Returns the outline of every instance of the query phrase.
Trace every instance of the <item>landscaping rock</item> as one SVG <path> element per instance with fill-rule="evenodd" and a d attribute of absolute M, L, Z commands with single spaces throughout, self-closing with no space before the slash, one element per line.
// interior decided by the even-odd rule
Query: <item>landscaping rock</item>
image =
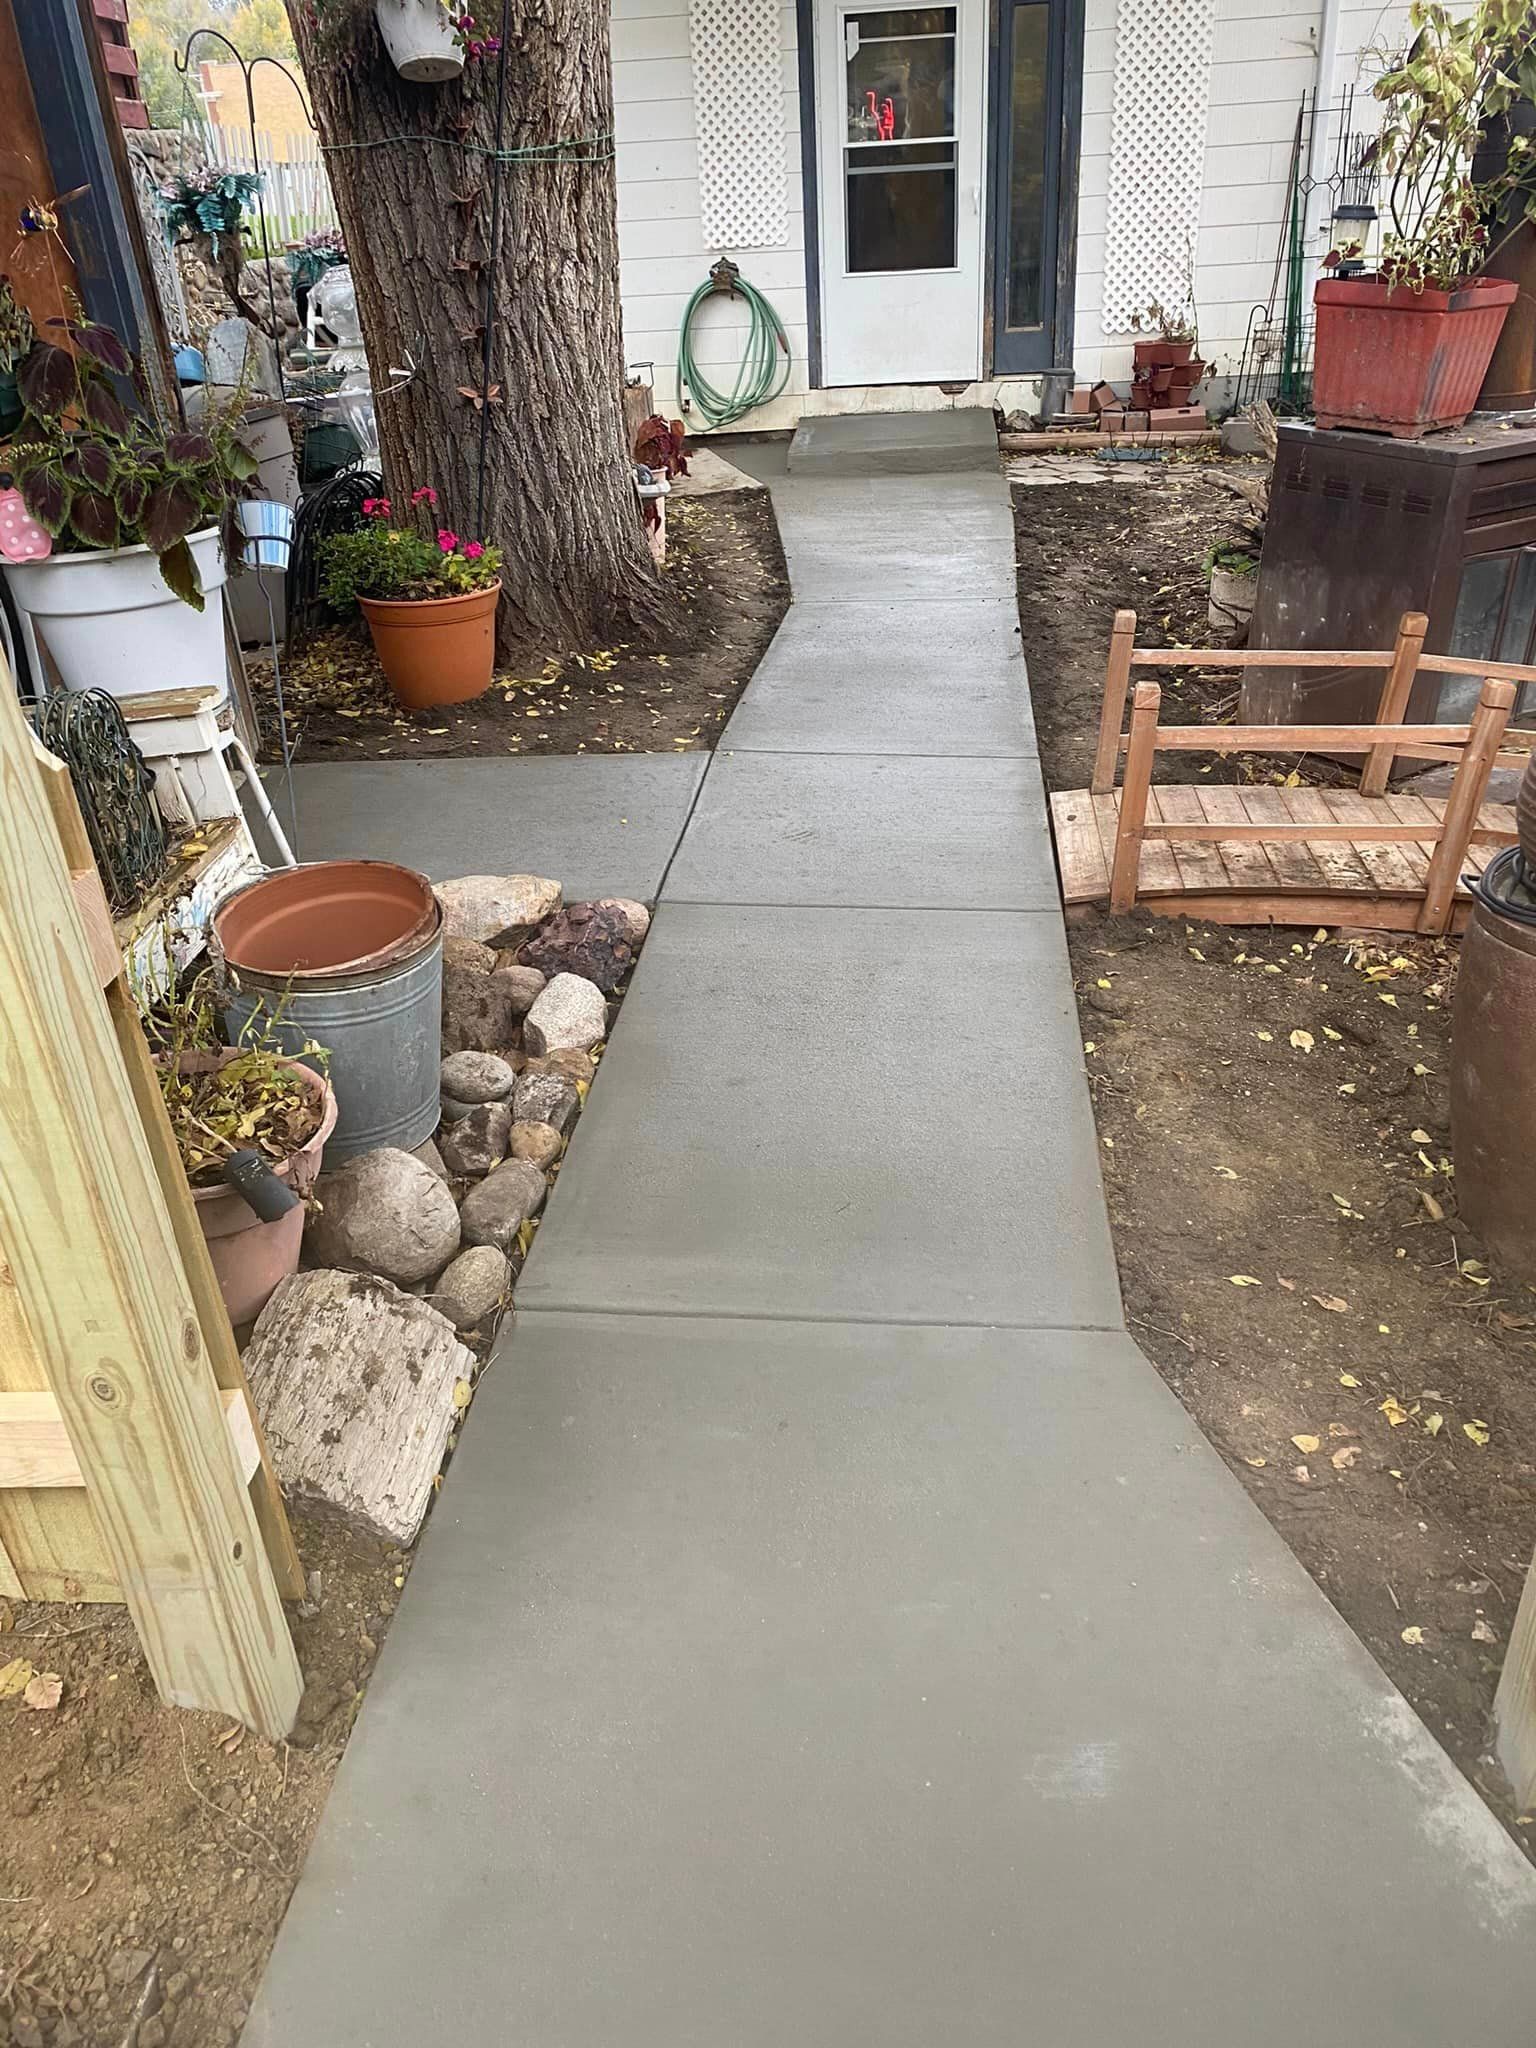
<path fill-rule="evenodd" d="M 517 1046 L 520 1020 L 527 1006 L 518 1007 L 521 990 L 509 986 L 502 972 L 484 973 L 474 968 L 445 965 L 443 975 L 442 1020 L 442 1042 L 445 1053 L 461 1050 L 505 1052 Z"/>
<path fill-rule="evenodd" d="M 644 940 L 651 924 L 651 911 L 642 903 L 628 899 L 600 899 L 595 907 L 602 910 L 616 910 L 624 916 L 629 926 L 631 939 L 637 949 Z"/>
<path fill-rule="evenodd" d="M 629 911 L 615 903 L 583 902 L 570 905 L 554 915 L 518 949 L 519 960 L 551 977 L 573 974 L 592 982 L 607 993 L 615 989 L 634 963 L 635 943 Z"/>
<path fill-rule="evenodd" d="M 514 1070 L 506 1061 L 492 1053 L 470 1050 L 461 1050 L 444 1057 L 441 1068 L 441 1089 L 444 1094 L 468 1105 L 505 1101 L 510 1095 L 516 1078 Z"/>
<path fill-rule="evenodd" d="M 506 953 L 494 956 L 499 961 L 493 977 L 498 992 L 504 999 L 516 1020 L 524 1017 L 545 986 L 547 977 L 536 969 L 516 963 L 512 956 Z"/>
<path fill-rule="evenodd" d="M 527 1161 L 542 1169 L 547 1168 L 559 1157 L 563 1143 L 561 1133 L 548 1123 L 536 1122 L 512 1123 L 509 1135 L 508 1149 L 513 1158 Z"/>
<path fill-rule="evenodd" d="M 481 974 L 489 974 L 497 966 L 497 955 L 492 948 L 476 940 L 460 937 L 448 936 L 443 939 L 442 954 L 444 968 L 458 968 Z"/>
<path fill-rule="evenodd" d="M 461 1252 L 440 1277 L 431 1295 L 432 1304 L 462 1332 L 474 1330 L 487 1321 L 507 1297 L 511 1284 L 511 1269 L 506 1255 L 494 1245 L 481 1243 Z"/>
<path fill-rule="evenodd" d="M 512 1110 L 505 1101 L 477 1104 L 462 1118 L 444 1129 L 441 1142 L 442 1155 L 451 1174 L 462 1178 L 478 1178 L 488 1173 L 506 1156 L 513 1122 Z"/>
<path fill-rule="evenodd" d="M 434 1140 L 428 1139 L 412 1150 L 411 1156 L 417 1159 L 440 1180 L 446 1182 L 449 1176 L 438 1147 Z"/>
<path fill-rule="evenodd" d="M 284 1491 L 340 1509 L 388 1543 L 410 1545 L 419 1531 L 458 1411 L 455 1385 L 472 1380 L 476 1360 L 438 1309 L 369 1274 L 323 1269 L 298 1273 L 282 1281 L 258 1320 L 243 1363 L 257 1410 L 271 1441 Z M 435 1189 L 444 1192 L 421 1163 L 411 1161 Z"/>
<path fill-rule="evenodd" d="M 480 1105 L 462 1101 L 445 1093 L 440 1093 L 439 1102 L 441 1117 L 441 1127 L 445 1129 L 468 1115 L 472 1109 Z"/>
<path fill-rule="evenodd" d="M 547 1071 L 526 1071 L 519 1077 L 512 1099 L 514 1121 L 520 1123 L 536 1122 L 547 1124 L 563 1133 L 579 1105 L 580 1097 L 575 1083 L 563 1074 Z"/>
<path fill-rule="evenodd" d="M 523 1042 L 528 1054 L 537 1057 L 560 1050 L 575 1049 L 584 1052 L 604 1038 L 607 1028 L 606 1002 L 602 990 L 592 981 L 574 973 L 556 973 L 528 1012 L 523 1025 Z"/>
<path fill-rule="evenodd" d="M 508 1159 L 471 1190 L 463 1204 L 460 1216 L 462 1238 L 467 1245 L 494 1245 L 504 1252 L 510 1252 L 522 1223 L 541 1209 L 548 1188 L 543 1173 L 526 1159 Z"/>
<path fill-rule="evenodd" d="M 572 1080 L 590 1086 L 596 1072 L 596 1064 L 589 1053 L 573 1048 L 562 1048 L 524 1062 L 523 1071 L 560 1073 Z"/>
<path fill-rule="evenodd" d="M 317 1265 L 379 1275 L 403 1288 L 440 1272 L 458 1249 L 461 1232 L 451 1192 L 427 1165 L 407 1151 L 386 1147 L 359 1155 L 333 1174 L 322 1176 L 316 1191 L 322 1207 L 310 1215 L 305 1232 L 306 1251 Z"/>
<path fill-rule="evenodd" d="M 444 911 L 446 936 L 473 939 L 493 948 L 514 948 L 561 905 L 560 884 L 532 875 L 493 876 L 473 875 L 455 878 L 437 886 L 436 893 Z"/>

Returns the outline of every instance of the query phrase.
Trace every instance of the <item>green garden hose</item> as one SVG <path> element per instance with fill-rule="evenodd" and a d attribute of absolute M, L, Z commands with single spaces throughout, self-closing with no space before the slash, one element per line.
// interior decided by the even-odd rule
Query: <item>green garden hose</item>
<path fill-rule="evenodd" d="M 735 265 L 723 257 L 692 295 L 682 320 L 678 346 L 679 391 L 686 413 L 691 398 L 712 428 L 732 425 L 749 412 L 779 396 L 788 382 L 791 365 L 790 347 L 784 326 L 768 299 L 741 276 Z M 750 327 L 733 389 L 727 396 L 701 375 L 694 357 L 690 329 L 699 310 L 707 300 L 719 293 L 740 296 L 749 310 Z"/>

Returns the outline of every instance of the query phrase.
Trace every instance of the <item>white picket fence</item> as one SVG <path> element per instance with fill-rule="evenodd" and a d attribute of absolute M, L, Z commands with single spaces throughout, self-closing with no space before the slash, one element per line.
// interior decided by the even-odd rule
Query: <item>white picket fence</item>
<path fill-rule="evenodd" d="M 339 225 L 333 195 L 317 137 L 309 131 L 281 136 L 257 131 L 253 150 L 251 131 L 209 125 L 202 130 L 201 139 L 210 163 L 238 171 L 261 171 L 263 178 L 261 201 L 273 254 L 288 242 Z M 250 208 L 251 233 L 259 232 L 259 217 L 254 200 Z"/>

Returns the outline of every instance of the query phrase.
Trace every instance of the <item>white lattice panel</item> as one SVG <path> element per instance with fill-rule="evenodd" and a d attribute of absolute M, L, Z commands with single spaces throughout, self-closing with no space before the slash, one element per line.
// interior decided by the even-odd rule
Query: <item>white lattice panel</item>
<path fill-rule="evenodd" d="M 703 237 L 708 250 L 731 251 L 784 245 L 789 237 L 786 132 L 779 9 L 763 0 L 690 0 L 690 35 Z"/>
<path fill-rule="evenodd" d="M 1102 322 L 1105 333 L 1125 334 L 1134 315 L 1154 299 L 1173 309 L 1185 303 L 1200 221 L 1215 0 L 1118 0 L 1113 113 Z"/>

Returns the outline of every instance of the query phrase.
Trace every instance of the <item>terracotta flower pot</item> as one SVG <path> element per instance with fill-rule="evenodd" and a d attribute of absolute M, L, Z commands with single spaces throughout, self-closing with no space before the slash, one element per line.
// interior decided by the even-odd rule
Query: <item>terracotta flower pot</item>
<path fill-rule="evenodd" d="M 1162 369 L 1190 362 L 1195 343 L 1192 339 L 1176 341 L 1165 339 L 1138 341 L 1133 344 L 1133 365 L 1137 372 L 1147 369 Z"/>
<path fill-rule="evenodd" d="M 421 710 L 471 700 L 488 690 L 493 672 L 495 615 L 501 587 L 499 580 L 484 589 L 450 597 L 409 601 L 361 598 L 359 602 L 390 686 L 405 708 Z"/>
<path fill-rule="evenodd" d="M 1512 281 L 1480 276 L 1449 292 L 1387 285 L 1373 278 L 1323 279 L 1315 287 L 1316 325 L 1313 400 L 1317 426 L 1329 428 L 1356 428 L 1408 439 L 1462 424 L 1471 412 L 1518 286 Z"/>
<path fill-rule="evenodd" d="M 255 1319 L 281 1280 L 298 1270 L 306 1211 L 299 1205 L 273 1222 L 262 1222 L 238 1192 L 222 1184 L 191 1190 L 197 1214 L 231 1323 L 238 1327 Z M 319 1174 L 324 1144 L 336 1122 L 337 1106 L 333 1091 L 325 1079 L 297 1061 L 284 1061 L 321 1111 L 321 1121 L 314 1135 L 299 1151 L 271 1168 L 277 1177 L 307 1196 Z M 226 1048 L 218 1052 L 183 1054 L 180 1070 L 208 1072 L 242 1055 L 239 1048 Z"/>

